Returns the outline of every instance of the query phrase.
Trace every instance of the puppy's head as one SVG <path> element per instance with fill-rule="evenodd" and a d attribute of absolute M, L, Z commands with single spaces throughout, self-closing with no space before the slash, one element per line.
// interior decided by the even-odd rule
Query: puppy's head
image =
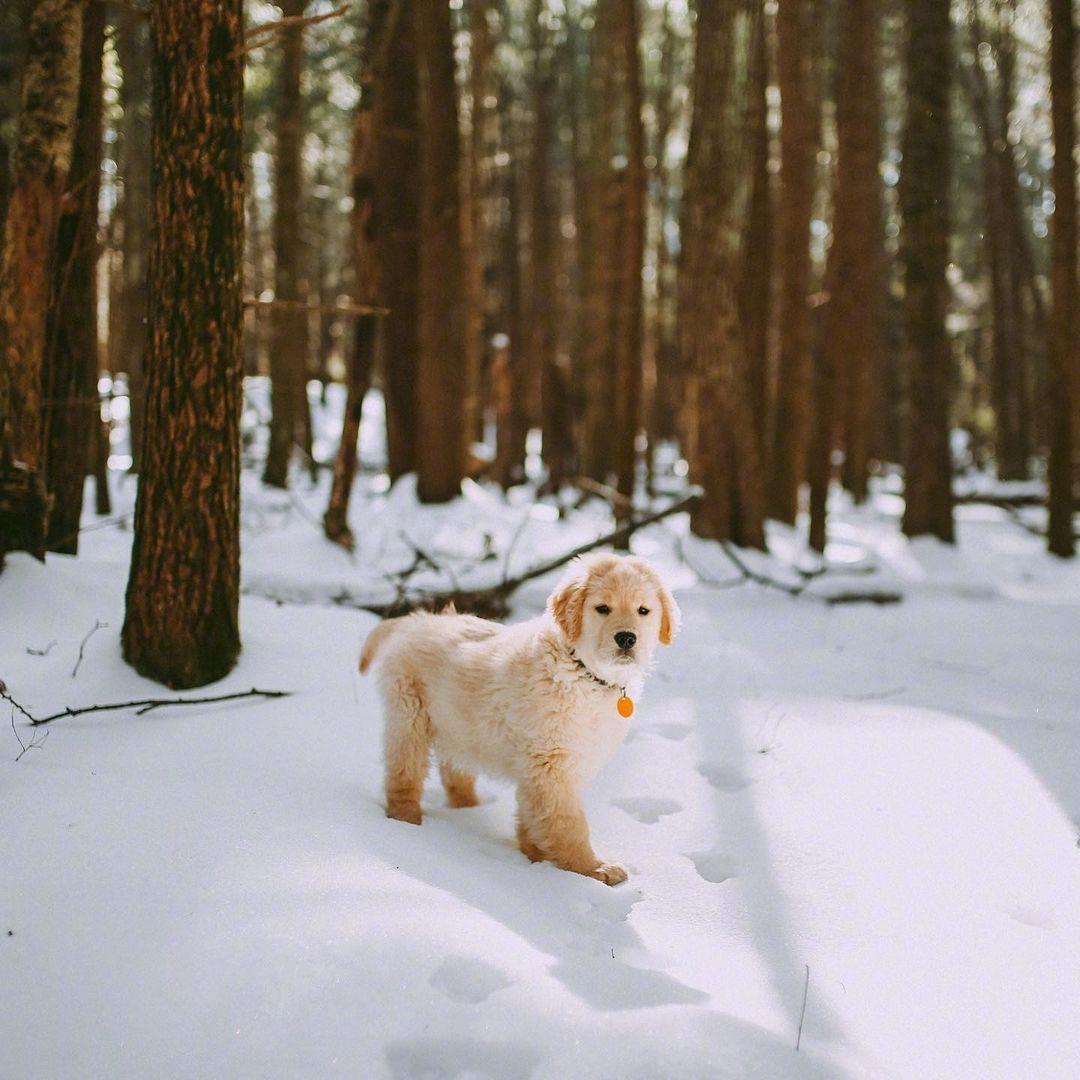
<path fill-rule="evenodd" d="M 677 604 L 652 567 L 641 558 L 599 554 L 577 559 L 548 602 L 552 616 L 582 661 L 599 676 L 616 683 L 634 673 L 640 674 L 648 666 L 657 643 L 671 644 L 678 630 L 680 614 Z"/>

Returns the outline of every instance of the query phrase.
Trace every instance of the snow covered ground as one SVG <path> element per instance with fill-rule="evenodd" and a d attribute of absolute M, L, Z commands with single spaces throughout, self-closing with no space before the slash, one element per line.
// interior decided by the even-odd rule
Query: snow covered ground
<path fill-rule="evenodd" d="M 615 889 L 526 860 L 513 847 L 512 792 L 482 780 L 482 807 L 450 811 L 432 782 L 422 829 L 385 819 L 381 806 L 380 721 L 372 685 L 354 670 L 360 643 L 375 617 L 343 604 L 395 594 L 384 575 L 416 565 L 409 587 L 489 581 L 604 532 L 607 512 L 589 505 L 559 523 L 552 510 L 473 485 L 453 506 L 419 511 L 406 484 L 388 495 L 369 477 L 354 506 L 355 555 L 327 546 L 317 528 L 322 492 L 267 493 L 245 475 L 243 654 L 236 671 L 209 693 L 267 686 L 294 692 L 282 700 L 90 715 L 50 724 L 48 741 L 23 755 L 12 730 L 0 742 L 0 1076 L 13 1080 L 101 1077 L 681 1077 L 1077 1077 L 1080 1067 L 1080 568 L 1049 560 L 1036 538 L 995 508 L 962 507 L 958 550 L 899 537 L 895 496 L 835 516 L 829 570 L 799 596 L 744 582 L 719 547 L 688 539 L 678 518 L 638 534 L 634 546 L 666 571 L 686 615 L 682 637 L 661 655 L 626 745 L 587 794 L 596 849 L 630 867 L 630 882 Z M 31 712 L 162 694 L 123 665 L 118 645 L 130 534 L 124 522 L 86 531 L 78 559 L 10 557 L 0 580 L 0 679 Z M 897 605 L 831 605 L 823 601 L 851 588 L 904 594 Z M 515 594 L 515 618 L 538 612 L 552 583 L 548 577 Z M 790 531 L 773 529 L 773 550 L 791 564 L 807 562 Z M 757 557 L 751 568 L 799 585 L 799 574 Z M 129 510 L 134 484 L 117 481 L 117 516 Z M 74 676 L 80 643 L 97 619 L 109 625 L 90 636 Z"/>

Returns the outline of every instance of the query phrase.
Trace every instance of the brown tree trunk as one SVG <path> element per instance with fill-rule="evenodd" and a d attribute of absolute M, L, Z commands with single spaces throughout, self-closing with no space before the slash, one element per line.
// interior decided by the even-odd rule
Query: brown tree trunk
<path fill-rule="evenodd" d="M 420 0 L 415 8 L 421 120 L 421 296 L 419 396 L 419 435 L 417 451 L 417 495 L 423 503 L 446 502 L 459 494 L 466 462 L 465 397 L 467 388 L 463 311 L 464 285 L 460 207 L 460 142 L 450 7 L 441 0 Z"/>
<path fill-rule="evenodd" d="M 641 425 L 643 313 L 642 270 L 644 259 L 645 227 L 645 157 L 642 109 L 641 63 L 638 50 L 640 31 L 638 0 L 620 0 L 618 11 L 618 55 L 620 79 L 622 86 L 622 121 L 627 162 L 622 180 L 624 194 L 617 247 L 609 256 L 618 260 L 618 282 L 615 353 L 615 391 L 614 460 L 617 490 L 628 500 L 633 498 L 637 461 L 636 442 Z M 616 515 L 620 524 L 629 519 L 630 502 L 620 503 Z"/>
<path fill-rule="evenodd" d="M 47 531 L 47 547 L 51 550 L 75 555 L 94 424 L 99 422 L 97 381 L 99 372 L 97 318 L 98 207 L 102 156 L 102 74 L 106 11 L 101 3 L 91 3 L 85 10 L 81 43 L 80 78 L 72 160 L 58 225 L 57 245 L 44 370 L 46 487 L 52 500 Z"/>
<path fill-rule="evenodd" d="M 415 26 L 411 5 L 402 0 L 394 0 L 387 27 L 387 74 L 375 106 L 376 159 L 374 215 L 380 226 L 379 246 L 385 304 L 390 309 L 381 326 L 382 383 L 386 409 L 388 471 L 392 481 L 416 468 L 418 425 L 420 262 L 420 205 L 417 179 L 420 169 L 419 115 Z"/>
<path fill-rule="evenodd" d="M 1080 334 L 1077 258 L 1077 188 L 1074 152 L 1076 147 L 1075 32 L 1071 0 L 1051 0 L 1051 100 L 1054 148 L 1053 179 L 1056 209 L 1053 216 L 1051 264 L 1052 310 L 1050 329 L 1050 441 L 1048 466 L 1049 552 L 1064 558 L 1073 556 L 1076 550 L 1073 529 L 1075 463 L 1074 458 L 1074 400 L 1080 381 L 1078 370 L 1078 341 Z"/>
<path fill-rule="evenodd" d="M 304 54 L 302 27 L 293 27 L 281 31 L 281 64 L 278 102 L 275 119 L 276 155 L 274 219 L 275 298 L 293 304 L 308 299 L 304 271 L 301 212 L 303 183 L 303 148 L 304 106 L 300 85 Z M 263 476 L 264 483 L 281 489 L 288 486 L 289 464 L 294 444 L 305 445 L 308 441 L 305 432 L 307 407 L 306 382 L 308 336 L 308 316 L 305 310 L 292 306 L 271 309 L 272 339 L 270 349 L 271 405 L 270 441 Z M 302 16 L 306 0 L 283 0 L 281 7 L 284 18 Z"/>
<path fill-rule="evenodd" d="M 763 457 L 767 452 L 767 425 L 769 405 L 769 333 L 772 310 L 775 216 L 773 184 L 769 170 L 770 138 L 767 103 L 769 80 L 767 33 L 763 30 L 755 39 L 758 52 L 755 62 L 757 82 L 751 101 L 751 112 L 754 135 L 753 186 L 748 213 L 749 241 L 740 297 L 740 317 L 745 328 L 746 360 L 754 427 Z"/>
<path fill-rule="evenodd" d="M 27 57 L 22 76 L 22 102 L 12 169 L 12 181 L 0 261 L 0 470 L 17 460 L 33 473 L 42 465 L 41 382 L 57 225 L 71 157 L 78 82 L 83 0 L 38 0 L 31 17 Z"/>
<path fill-rule="evenodd" d="M 814 188 L 814 160 L 818 139 L 818 106 L 812 40 L 819 27 L 810 0 L 779 0 L 777 19 L 778 51 L 778 75 L 781 97 L 782 121 L 780 138 L 782 155 L 779 212 L 780 252 L 780 342 L 777 411 L 769 473 L 769 513 L 777 519 L 793 525 L 797 516 L 799 487 L 803 479 L 810 421 L 811 375 L 811 344 L 808 302 L 810 266 L 809 244 Z"/>
<path fill-rule="evenodd" d="M 120 98 L 123 110 L 118 166 L 122 181 L 122 192 L 118 210 L 121 226 L 121 279 L 115 293 L 115 304 L 110 305 L 109 347 L 111 370 L 127 372 L 130 398 L 130 427 L 132 470 L 138 471 L 140 462 L 144 397 L 144 357 L 146 346 L 148 224 L 150 213 L 150 89 L 149 32 L 147 19 L 131 7 L 117 6 L 115 10 L 117 51 L 122 71 Z"/>
<path fill-rule="evenodd" d="M 837 162 L 832 239 L 826 270 L 827 305 L 822 313 L 823 330 L 815 391 L 813 438 L 810 461 L 810 545 L 823 553 L 826 539 L 826 505 L 832 474 L 831 461 L 840 422 L 844 422 L 845 480 L 857 503 L 867 497 L 870 406 L 874 375 L 878 368 L 882 240 L 882 189 L 880 175 L 879 0 L 841 0 L 836 93 Z M 840 386 L 846 390 L 842 403 L 835 400 Z"/>
<path fill-rule="evenodd" d="M 534 0 L 531 12 L 533 65 L 532 74 L 533 120 L 529 183 L 530 206 L 529 225 L 529 369 L 540 377 L 542 415 L 542 454 L 547 473 L 546 488 L 558 494 L 568 473 L 572 449 L 568 409 L 570 403 L 566 375 L 560 367 L 556 336 L 557 292 L 554 244 L 555 214 L 552 204 L 554 195 L 550 161 L 553 130 L 553 98 L 556 79 L 551 45 L 546 27 L 546 0 Z"/>
<path fill-rule="evenodd" d="M 908 114 L 903 139 L 903 168 L 899 193 L 902 214 L 901 257 L 904 266 L 907 388 L 907 425 L 903 530 L 909 536 L 932 534 L 947 542 L 953 541 L 949 408 L 952 362 L 945 324 L 950 291 L 946 276 L 949 241 L 950 126 L 949 109 L 953 67 L 952 30 L 948 0 L 907 0 L 908 32 L 907 52 Z"/>
<path fill-rule="evenodd" d="M 238 653 L 240 416 L 242 390 L 243 138 L 242 0 L 173 0 L 151 8 L 154 94 L 152 133 L 153 218 L 151 223 L 146 423 L 122 641 L 125 658 L 142 674 L 176 688 L 198 686 L 222 677 L 232 668 Z"/>
<path fill-rule="evenodd" d="M 746 269 L 748 211 L 753 184 L 755 130 L 751 99 L 760 83 L 755 69 L 762 53 L 754 41 L 763 30 L 762 5 L 755 0 L 733 0 L 731 4 L 701 6 L 698 11 L 693 88 L 693 111 L 686 174 L 681 233 L 683 245 L 680 267 L 680 313 L 684 355 L 691 373 L 690 402 L 699 414 L 693 439 L 691 470 L 706 492 L 691 522 L 697 535 L 764 548 L 764 488 L 759 446 L 753 423 L 746 366 L 745 337 L 738 306 L 739 283 Z"/>
<path fill-rule="evenodd" d="M 374 218 L 375 151 L 376 145 L 373 102 L 386 75 L 384 34 L 392 0 L 376 0 L 369 9 L 369 21 L 360 74 L 360 94 L 354 119 L 352 158 L 352 259 L 354 281 L 353 296 L 356 304 L 377 304 L 380 292 L 378 254 L 376 243 L 378 228 Z M 364 398 L 370 386 L 374 364 L 377 318 L 372 315 L 362 315 L 356 318 L 353 346 L 348 359 L 347 392 L 341 437 L 336 458 L 329 504 L 323 520 L 326 537 L 351 550 L 355 539 L 348 524 L 348 508 L 357 465 L 357 445 Z"/>
<path fill-rule="evenodd" d="M 11 188 L 11 145 L 8 136 L 14 129 L 19 111 L 21 73 L 24 59 L 29 18 L 29 5 L 27 0 L 15 0 L 4 5 L 0 11 L 0 239 L 2 239 L 7 206 Z"/>

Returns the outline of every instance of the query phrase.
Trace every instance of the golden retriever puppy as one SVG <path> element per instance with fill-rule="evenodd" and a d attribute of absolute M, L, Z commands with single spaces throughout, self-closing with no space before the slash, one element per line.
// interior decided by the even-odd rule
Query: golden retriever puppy
<path fill-rule="evenodd" d="M 582 788 L 611 757 L 626 735 L 634 697 L 639 693 L 657 643 L 670 644 L 678 630 L 679 607 L 652 567 L 640 558 L 601 554 L 576 559 L 539 618 L 509 627 L 468 615 L 419 613 L 383 622 L 367 637 L 360 660 L 361 673 L 377 661 L 385 714 L 386 796 L 388 817 L 420 825 L 420 797 L 433 748 L 451 807 L 476 806 L 475 774 L 481 771 L 517 784 L 517 839 L 523 854 L 614 885 L 626 879 L 626 869 L 597 857 L 592 848 L 581 798 Z"/>

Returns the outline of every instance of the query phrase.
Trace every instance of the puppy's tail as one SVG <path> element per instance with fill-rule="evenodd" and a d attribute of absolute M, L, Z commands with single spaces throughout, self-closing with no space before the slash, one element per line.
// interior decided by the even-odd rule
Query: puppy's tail
<path fill-rule="evenodd" d="M 363 674 L 367 672 L 376 659 L 376 655 L 380 647 L 389 634 L 396 629 L 401 620 L 397 619 L 389 619 L 378 624 L 367 637 L 363 646 L 359 662 L 359 671 Z"/>

